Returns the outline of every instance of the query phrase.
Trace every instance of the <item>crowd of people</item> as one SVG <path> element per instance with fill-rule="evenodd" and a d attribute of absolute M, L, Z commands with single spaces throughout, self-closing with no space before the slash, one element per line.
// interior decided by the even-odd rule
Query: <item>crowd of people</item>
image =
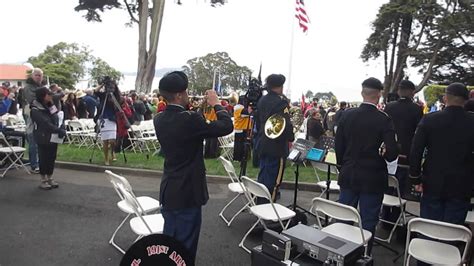
<path fill-rule="evenodd" d="M 55 84 L 45 87 L 42 69 L 35 68 L 22 89 L 7 84 L 2 85 L 0 112 L 15 114 L 21 109 L 26 123 L 26 136 L 29 146 L 29 160 L 32 171 L 40 174 L 40 188 L 48 190 L 60 185 L 52 178 L 57 148 L 55 137 L 62 138 L 66 135 L 65 120 L 94 119 L 103 142 L 105 165 L 109 165 L 124 148 L 130 125 L 153 119 L 157 139 L 161 145 L 160 153 L 164 158 L 164 170 L 160 188 L 160 200 L 165 221 L 164 232 L 182 242 L 195 258 L 201 225 L 201 209 L 208 199 L 204 157 L 216 158 L 218 154 L 218 137 L 235 133 L 234 161 L 247 160 L 244 143 L 252 134 L 253 156 L 260 170 L 257 179 L 267 187 L 274 201 L 279 199 L 279 190 L 291 143 L 296 139 L 290 109 L 295 108 L 283 94 L 285 76 L 278 74 L 269 75 L 265 81 L 266 92 L 255 105 L 250 105 L 242 95 L 237 102 L 219 99 L 214 90 L 208 90 L 204 98 L 188 96 L 188 78 L 182 71 L 167 73 L 160 81 L 158 93 L 149 95 L 134 92 L 122 93 L 114 81 L 83 91 L 67 91 Z M 441 110 L 426 114 L 426 107 L 414 98 L 415 86 L 410 80 L 403 80 L 400 84 L 397 97 L 381 105 L 383 85 L 376 77 L 363 80 L 361 93 L 363 101 L 358 107 L 343 101 L 333 106 L 326 106 L 316 98 L 309 104 L 302 103 L 299 107 L 304 118 L 305 138 L 317 144 L 323 135 L 335 138 L 335 151 L 339 170 L 338 183 L 341 188 L 339 202 L 359 208 L 363 227 L 374 235 L 388 181 L 387 162 L 397 161 L 400 166 L 395 174 L 400 183 L 403 197 L 407 198 L 421 192 L 421 217 L 458 224 L 463 224 L 470 205 L 474 182 L 474 93 L 459 83 L 450 84 L 446 89 Z M 279 117 L 285 121 L 280 134 L 268 135 L 264 124 L 273 117 Z M 258 204 L 267 202 L 259 197 Z"/>
<path fill-rule="evenodd" d="M 447 86 L 438 111 L 430 110 L 414 98 L 415 86 L 410 80 L 402 80 L 398 89 L 398 97 L 389 102 L 380 105 L 384 85 L 374 77 L 362 82 L 362 95 L 363 101 L 358 108 L 346 108 L 346 103 L 341 102 L 334 116 L 334 123 L 332 127 L 325 121 L 329 112 L 314 103 L 307 112 L 307 138 L 317 143 L 320 135 L 335 135 L 335 149 L 339 170 L 338 183 L 341 188 L 339 202 L 359 208 L 363 227 L 374 235 L 379 218 L 384 193 L 387 193 L 388 176 L 387 163 L 395 161 L 399 166 L 395 174 L 399 181 L 402 197 L 409 200 L 419 199 L 420 203 L 420 217 L 457 224 L 464 224 L 467 213 L 471 207 L 470 199 L 474 196 L 474 112 L 474 91 L 469 92 L 464 84 L 454 83 Z M 369 252 L 372 245 L 372 240 L 369 244 Z"/>

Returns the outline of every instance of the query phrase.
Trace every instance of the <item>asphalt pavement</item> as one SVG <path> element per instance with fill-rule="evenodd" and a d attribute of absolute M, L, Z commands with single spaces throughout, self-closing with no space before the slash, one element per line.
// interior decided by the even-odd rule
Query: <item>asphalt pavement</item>
<path fill-rule="evenodd" d="M 119 198 L 107 180 L 104 173 L 62 169 L 56 169 L 54 176 L 60 184 L 60 188 L 49 191 L 42 191 L 37 187 L 39 183 L 39 175 L 29 175 L 19 170 L 10 171 L 5 178 L 0 179 L 0 266 L 87 265 L 119 265 L 122 255 L 107 242 L 116 227 L 125 216 L 115 205 Z M 234 196 L 222 182 L 209 183 L 210 201 L 203 208 L 203 223 L 199 243 L 196 265 L 250 265 L 250 255 L 237 246 L 241 238 L 256 219 L 247 212 L 238 216 L 230 228 L 217 216 L 222 207 Z M 138 196 L 145 195 L 158 198 L 160 180 L 158 175 L 137 176 L 130 174 L 125 174 Z M 394 265 L 391 261 L 393 254 L 381 247 L 374 247 L 375 265 Z M 136 237 L 126 224 L 116 237 L 116 241 L 124 248 L 129 247 Z M 300 205 L 308 208 L 311 200 L 318 192 L 300 191 L 298 199 Z M 282 190 L 281 203 L 286 205 L 292 202 L 293 194 L 292 190 Z M 256 246 L 261 240 L 261 235 L 253 234 L 248 237 L 248 246 Z M 228 209 L 227 217 L 242 206 L 243 201 L 238 201 Z M 396 249 L 401 250 L 400 244 L 393 244 Z M 310 223 L 315 221 L 310 218 Z M 399 259 L 398 265 L 402 265 Z"/>

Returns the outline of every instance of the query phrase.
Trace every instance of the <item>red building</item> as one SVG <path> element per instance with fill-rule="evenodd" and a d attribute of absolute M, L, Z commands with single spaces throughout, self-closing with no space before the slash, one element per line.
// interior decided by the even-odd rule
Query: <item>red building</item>
<path fill-rule="evenodd" d="M 16 85 L 19 87 L 23 87 L 25 84 L 27 77 L 27 72 L 32 69 L 28 66 L 23 65 L 5 64 L 0 64 L 0 84 L 7 81 L 10 82 L 10 86 Z"/>

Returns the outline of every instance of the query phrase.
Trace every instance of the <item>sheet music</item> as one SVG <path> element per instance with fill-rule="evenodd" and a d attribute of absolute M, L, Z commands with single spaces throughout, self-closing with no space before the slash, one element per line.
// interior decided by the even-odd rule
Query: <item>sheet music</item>
<path fill-rule="evenodd" d="M 60 139 L 57 133 L 52 133 L 51 136 L 50 142 L 55 143 L 62 144 L 64 141 L 64 137 Z M 64 113 L 63 111 L 59 111 L 57 114 L 58 118 L 58 124 L 61 125 L 63 124 L 64 117 Z"/>
<path fill-rule="evenodd" d="M 52 135 L 51 133 L 51 137 L 50 141 L 51 143 L 55 143 L 62 144 L 64 140 L 64 138 L 59 138 L 58 134 L 57 133 L 53 133 Z"/>
<path fill-rule="evenodd" d="M 387 165 L 388 174 L 391 175 L 395 175 L 396 171 L 397 171 L 398 163 L 398 159 L 397 157 L 394 161 L 390 162 L 386 161 Z"/>
<path fill-rule="evenodd" d="M 61 125 L 63 124 L 64 117 L 64 113 L 63 111 L 59 111 L 57 114 L 58 118 L 58 122 L 59 120 L 58 124 Z"/>
<path fill-rule="evenodd" d="M 338 164 L 337 163 L 336 155 L 334 151 L 328 151 L 328 152 L 324 161 L 328 163 L 334 164 Z"/>
<path fill-rule="evenodd" d="M 314 145 L 314 142 L 307 140 L 299 138 L 293 144 L 291 153 L 293 153 L 294 150 L 298 151 L 300 153 L 298 157 L 296 158 L 295 159 L 301 162 L 302 161 L 305 159 L 308 152 Z"/>

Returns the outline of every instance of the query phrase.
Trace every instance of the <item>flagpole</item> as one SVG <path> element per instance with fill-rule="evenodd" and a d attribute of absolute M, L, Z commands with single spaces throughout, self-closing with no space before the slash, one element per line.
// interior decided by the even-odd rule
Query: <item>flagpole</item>
<path fill-rule="evenodd" d="M 216 91 L 217 93 L 215 85 L 216 79 L 216 69 L 214 69 L 213 78 L 213 80 L 212 89 Z"/>
<path fill-rule="evenodd" d="M 218 78 L 217 89 L 220 96 L 224 95 L 223 94 L 221 86 L 221 74 L 219 69 L 218 72 Z"/>
<path fill-rule="evenodd" d="M 289 63 L 289 70 L 287 87 L 286 91 L 286 95 L 290 100 L 291 102 L 291 90 L 292 72 L 293 53 L 294 41 L 294 31 L 295 24 L 293 20 L 294 20 L 294 16 L 292 16 L 292 20 L 291 25 L 292 25 L 291 30 L 290 50 Z"/>

